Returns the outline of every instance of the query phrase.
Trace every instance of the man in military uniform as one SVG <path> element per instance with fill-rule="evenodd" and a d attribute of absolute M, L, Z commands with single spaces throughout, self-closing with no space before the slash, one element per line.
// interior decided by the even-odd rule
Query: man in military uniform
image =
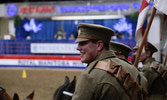
<path fill-rule="evenodd" d="M 158 62 L 152 57 L 153 54 L 158 51 L 156 47 L 154 46 L 149 42 L 146 45 L 145 43 L 144 50 L 146 51 L 141 53 L 139 61 L 142 62 L 143 66 L 141 71 L 143 72 L 145 77 L 147 78 L 148 82 L 148 89 L 150 100 L 167 100 L 166 96 L 167 90 L 167 69 Z"/>
<path fill-rule="evenodd" d="M 136 46 L 133 47 L 132 52 L 132 63 L 133 65 L 136 59 L 137 53 L 137 49 L 138 51 L 139 45 L 137 43 Z"/>
<path fill-rule="evenodd" d="M 122 43 L 118 42 L 111 41 L 109 47 L 110 45 L 110 49 L 113 50 L 117 57 L 125 61 L 130 64 L 131 64 L 128 60 L 129 53 L 132 51 L 130 47 Z"/>
<path fill-rule="evenodd" d="M 106 27 L 100 25 L 90 24 L 80 23 L 78 26 L 78 36 L 75 42 L 78 43 L 77 49 L 80 53 L 81 61 L 88 64 L 86 69 L 85 70 L 80 76 L 77 82 L 76 88 L 74 94 L 72 98 L 72 100 L 143 100 L 143 95 L 144 95 L 141 87 L 138 83 L 139 81 L 139 77 L 138 79 L 139 74 L 138 70 L 134 67 L 129 66 L 129 64 L 122 60 L 116 57 L 112 50 L 109 50 L 109 45 L 111 37 L 112 36 L 114 32 L 110 29 Z"/>
<path fill-rule="evenodd" d="M 132 50 L 129 46 L 124 44 L 120 42 L 117 42 L 111 41 L 109 47 L 110 45 L 110 49 L 113 50 L 116 55 L 119 59 L 123 60 L 129 64 L 131 64 L 129 66 L 134 67 L 136 66 L 132 65 L 132 63 L 128 61 L 128 57 L 130 52 L 132 52 Z M 140 77 L 139 75 L 140 79 L 139 77 L 140 81 L 139 83 L 145 91 L 147 91 L 147 80 L 145 76 L 144 76 L 142 72 L 138 72 L 140 73 Z M 138 47 L 137 45 L 136 49 Z"/>

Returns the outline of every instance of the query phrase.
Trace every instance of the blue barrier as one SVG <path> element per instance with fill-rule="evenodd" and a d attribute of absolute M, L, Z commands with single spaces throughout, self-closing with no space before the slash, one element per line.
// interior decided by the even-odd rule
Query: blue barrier
<path fill-rule="evenodd" d="M 73 43 L 76 41 L 74 40 L 23 40 L 25 39 L 21 40 L 21 39 L 19 40 L 0 40 L 0 55 L 35 55 L 33 54 L 32 54 L 30 50 L 32 49 L 30 47 L 31 43 Z M 115 41 L 120 42 L 125 44 L 131 47 L 132 48 L 134 47 L 136 43 L 134 39 L 119 39 L 115 40 L 112 41 Z"/>

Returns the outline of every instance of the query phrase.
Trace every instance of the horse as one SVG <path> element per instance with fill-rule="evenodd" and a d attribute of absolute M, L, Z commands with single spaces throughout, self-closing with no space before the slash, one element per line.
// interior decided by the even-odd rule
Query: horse
<path fill-rule="evenodd" d="M 74 93 L 76 82 L 76 77 L 75 75 L 73 79 L 70 83 L 70 80 L 68 76 L 65 76 L 65 80 L 63 85 L 62 85 L 58 88 L 57 89 L 54 94 L 53 99 L 54 100 L 71 100 L 72 98 L 73 93 Z"/>
<path fill-rule="evenodd" d="M 33 90 L 28 96 L 22 99 L 21 100 L 33 100 L 34 94 L 35 91 Z M 20 100 L 19 98 L 19 95 L 16 93 L 14 93 L 13 100 Z"/>
<path fill-rule="evenodd" d="M 0 100 L 13 100 L 11 98 L 3 87 L 0 85 Z"/>
<path fill-rule="evenodd" d="M 19 99 L 19 95 L 16 93 L 14 93 L 13 99 L 11 99 L 11 98 L 4 88 L 0 85 L 0 100 L 19 100 L 21 99 Z M 29 100 L 33 100 L 34 94 L 35 91 L 33 89 L 32 93 L 31 93 L 26 97 L 22 99 L 21 100 Z"/>

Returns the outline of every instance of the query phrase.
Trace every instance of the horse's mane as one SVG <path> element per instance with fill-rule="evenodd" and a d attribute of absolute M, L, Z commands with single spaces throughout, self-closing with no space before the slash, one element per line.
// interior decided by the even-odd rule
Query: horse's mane
<path fill-rule="evenodd" d="M 65 76 L 65 79 L 64 84 L 59 87 L 54 94 L 53 100 L 71 100 L 72 96 L 70 96 L 63 94 L 64 90 L 66 92 L 74 93 L 76 81 L 76 77 L 75 75 L 71 83 L 70 84 L 70 80 L 68 76 Z"/>

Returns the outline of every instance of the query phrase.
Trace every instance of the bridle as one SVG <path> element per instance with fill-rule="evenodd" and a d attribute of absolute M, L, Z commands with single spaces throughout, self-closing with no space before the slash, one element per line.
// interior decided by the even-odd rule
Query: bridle
<path fill-rule="evenodd" d="M 71 97 L 73 96 L 73 93 L 67 91 L 63 91 L 63 94 Z"/>

